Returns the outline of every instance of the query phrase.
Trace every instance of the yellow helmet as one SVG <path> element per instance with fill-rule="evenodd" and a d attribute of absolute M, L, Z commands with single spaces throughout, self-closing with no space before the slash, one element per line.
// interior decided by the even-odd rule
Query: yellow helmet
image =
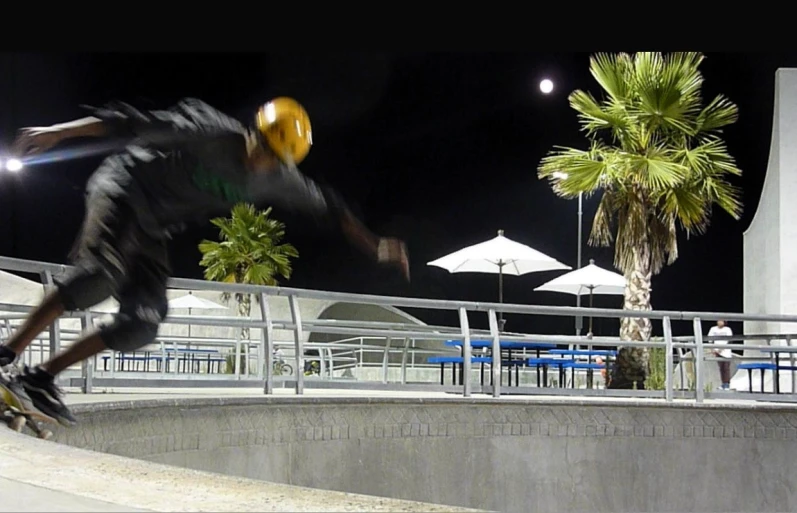
<path fill-rule="evenodd" d="M 278 97 L 268 102 L 259 108 L 256 117 L 256 126 L 270 147 L 282 161 L 291 164 L 299 164 L 308 154 L 312 145 L 312 129 L 309 117 L 305 109 L 296 100 L 286 97 Z"/>

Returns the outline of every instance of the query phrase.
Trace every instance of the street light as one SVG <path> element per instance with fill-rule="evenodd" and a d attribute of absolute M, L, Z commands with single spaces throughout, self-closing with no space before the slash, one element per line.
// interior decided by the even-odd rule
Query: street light
<path fill-rule="evenodd" d="M 24 167 L 22 161 L 16 158 L 9 158 L 4 160 L 0 158 L 0 171 L 5 170 L 11 172 L 18 172 Z"/>
<path fill-rule="evenodd" d="M 14 158 L 10 158 L 5 163 L 5 168 L 9 171 L 13 172 L 17 172 L 21 170 L 23 166 L 22 162 L 18 159 Z"/>
<path fill-rule="evenodd" d="M 582 253 L 582 246 L 583 204 L 583 192 L 579 192 L 578 197 L 578 222 L 577 257 L 577 269 L 581 269 Z M 579 336 L 581 332 L 583 320 L 581 316 L 576 316 L 575 325 L 576 335 Z M 558 180 L 563 180 L 567 178 L 568 174 L 560 171 L 556 171 L 551 175 Z M 576 306 L 581 307 L 581 294 L 576 294 Z"/>

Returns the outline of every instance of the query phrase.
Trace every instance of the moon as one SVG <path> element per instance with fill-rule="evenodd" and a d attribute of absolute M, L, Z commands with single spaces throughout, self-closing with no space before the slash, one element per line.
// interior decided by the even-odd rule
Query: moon
<path fill-rule="evenodd" d="M 541 92 L 545 94 L 550 94 L 548 93 L 552 92 L 554 86 L 553 82 L 549 79 L 543 79 L 540 83 L 540 88 Z"/>

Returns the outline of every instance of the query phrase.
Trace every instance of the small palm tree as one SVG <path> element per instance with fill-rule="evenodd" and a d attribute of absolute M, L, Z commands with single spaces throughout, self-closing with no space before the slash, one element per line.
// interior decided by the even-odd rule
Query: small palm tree
<path fill-rule="evenodd" d="M 295 247 L 290 244 L 281 242 L 285 234 L 285 224 L 269 217 L 272 209 L 258 210 L 251 204 L 239 203 L 232 208 L 230 218 L 214 218 L 210 222 L 219 228 L 220 242 L 204 240 L 199 244 L 199 250 L 203 256 L 199 264 L 205 268 L 204 275 L 206 279 L 214 281 L 272 286 L 278 285 L 277 276 L 289 279 L 292 272 L 291 259 L 299 256 Z M 236 293 L 235 297 L 238 307 L 238 316 L 249 317 L 251 313 L 251 294 Z M 250 336 L 249 328 L 241 328 L 241 340 L 249 340 Z M 226 302 L 230 300 L 230 293 L 222 293 L 222 299 Z M 245 363 L 241 369 L 245 373 Z"/>
<path fill-rule="evenodd" d="M 592 225 L 590 244 L 604 246 L 615 245 L 615 266 L 624 273 L 627 283 L 623 308 L 631 310 L 651 310 L 651 277 L 678 258 L 677 232 L 679 226 L 688 235 L 705 233 L 715 204 L 738 221 L 742 210 L 740 190 L 728 181 L 729 176 L 741 174 L 720 136 L 722 128 L 737 122 L 737 106 L 720 94 L 705 106 L 701 97 L 702 75 L 698 69 L 704 57 L 695 51 L 665 55 L 646 52 L 632 55 L 621 53 L 616 55 L 598 54 L 590 59 L 590 71 L 606 95 L 600 102 L 587 92 L 576 90 L 569 97 L 570 106 L 576 111 L 590 145 L 585 150 L 557 147 L 541 160 L 537 176 L 551 181 L 554 193 L 566 199 L 582 195 L 600 194 L 600 201 Z M 611 384 L 616 389 L 645 384 L 649 354 L 643 348 L 620 348 Z M 621 323 L 621 340 L 648 341 L 651 335 L 650 319 L 626 318 Z"/>

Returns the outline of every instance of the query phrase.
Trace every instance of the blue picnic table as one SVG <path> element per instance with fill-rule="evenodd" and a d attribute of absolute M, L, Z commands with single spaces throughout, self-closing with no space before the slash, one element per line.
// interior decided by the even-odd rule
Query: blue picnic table
<path fill-rule="evenodd" d="M 518 350 L 534 350 L 538 359 L 542 350 L 548 350 L 557 348 L 556 344 L 527 341 L 498 341 L 502 354 L 505 350 L 507 354 L 506 360 L 501 354 L 502 364 L 506 363 L 508 367 L 508 385 L 512 387 L 512 376 L 511 367 L 515 367 L 515 379 L 516 385 L 519 385 L 519 368 L 527 363 L 526 360 L 513 360 L 512 356 L 512 352 Z M 493 345 L 493 340 L 471 340 L 471 347 L 474 349 L 486 349 L 491 353 Z M 461 348 L 465 343 L 461 340 L 447 340 L 444 345 L 459 347 Z M 537 381 L 539 384 L 541 377 L 541 370 L 537 366 Z M 482 375 L 483 373 L 483 367 L 484 363 L 482 363 Z M 493 384 L 491 374 L 491 385 Z"/>
<path fill-rule="evenodd" d="M 761 352 L 772 353 L 774 364 L 771 364 L 765 368 L 765 364 L 759 364 L 759 368 L 761 371 L 761 390 L 763 394 L 763 382 L 764 384 L 763 371 L 769 369 L 774 371 L 773 393 L 780 394 L 780 388 L 779 384 L 780 378 L 780 371 L 797 371 L 797 366 L 785 365 L 781 365 L 780 353 L 792 354 L 797 353 L 797 346 L 784 346 L 774 345 L 769 348 L 760 350 Z M 750 373 L 750 369 L 748 369 L 748 373 Z M 749 391 L 753 391 L 751 387 Z"/>
<path fill-rule="evenodd" d="M 570 360 L 565 360 L 566 364 L 560 367 L 560 375 L 564 374 L 565 368 L 571 369 L 571 380 L 574 385 L 575 381 L 575 370 L 587 370 L 587 388 L 593 388 L 595 370 L 600 370 L 606 367 L 606 363 L 600 364 L 592 362 L 592 357 L 609 357 L 616 356 L 617 351 L 613 350 L 602 350 L 560 349 L 552 349 L 549 353 L 564 356 L 570 356 Z M 575 356 L 587 356 L 587 362 L 576 362 Z"/>

